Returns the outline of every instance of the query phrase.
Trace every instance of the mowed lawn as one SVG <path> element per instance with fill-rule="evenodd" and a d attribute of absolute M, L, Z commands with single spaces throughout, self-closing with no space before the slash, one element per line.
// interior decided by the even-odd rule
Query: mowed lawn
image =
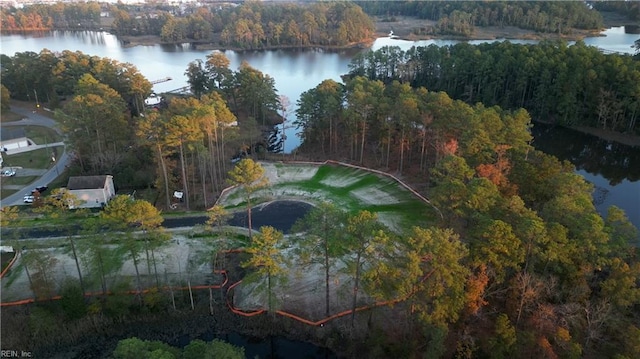
<path fill-rule="evenodd" d="M 352 213 L 362 210 L 367 210 L 378 214 L 381 221 L 397 233 L 415 226 L 429 226 L 435 222 L 436 212 L 430 205 L 424 202 L 390 178 L 363 170 L 335 165 L 307 165 L 262 163 L 270 182 L 268 187 L 259 191 L 253 195 L 254 203 L 265 202 L 280 199 L 298 199 L 316 203 L 324 201 L 330 202 L 342 209 Z M 220 204 L 228 208 L 237 208 L 245 205 L 242 192 L 234 190 L 221 200 Z"/>

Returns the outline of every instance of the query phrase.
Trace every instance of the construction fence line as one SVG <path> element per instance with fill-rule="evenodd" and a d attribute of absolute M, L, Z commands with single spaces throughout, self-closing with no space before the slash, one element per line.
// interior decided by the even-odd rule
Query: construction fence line
<path fill-rule="evenodd" d="M 317 321 L 313 321 L 294 314 L 279 309 L 275 313 L 281 316 L 286 317 L 311 326 L 321 326 L 333 320 L 352 314 L 354 310 L 349 309 L 332 315 Z M 263 309 L 248 311 L 242 310 L 235 307 L 230 299 L 233 293 L 231 292 L 243 281 L 240 280 L 227 287 L 226 294 L 226 303 L 229 310 L 235 314 L 246 317 L 252 317 L 266 313 L 268 312 Z M 224 288 L 228 283 L 228 272 L 224 269 L 213 271 L 217 273 L 224 275 L 224 279 L 222 283 L 217 285 L 205 285 L 181 287 L 175 287 L 165 286 L 161 288 L 164 290 L 184 290 L 217 289 Z M 415 290 L 410 293 L 400 298 L 376 302 L 372 304 L 354 308 L 356 312 L 368 310 L 378 307 L 400 303 L 408 299 L 415 294 Z M 43 302 L 62 299 L 63 298 L 59 295 L 44 299 L 37 299 L 31 298 L 10 302 L 4 302 L 0 303 L 0 307 L 16 306 L 21 305 L 39 302 Z M 125 292 L 116 293 L 107 290 L 106 295 L 123 294 L 135 295 L 146 294 L 158 288 L 149 288 L 151 289 L 123 291 Z M 104 296 L 105 292 L 88 292 L 83 295 L 86 297 L 93 297 Z M 243 252 L 243 250 L 233 249 L 233 250 L 220 251 L 224 253 L 236 253 Z M 432 275 L 434 270 L 424 276 L 419 282 L 423 282 Z"/>
<path fill-rule="evenodd" d="M 20 255 L 20 251 L 16 251 L 14 256 L 5 268 L 0 274 L 0 278 L 1 280 L 10 269 L 13 265 L 19 256 Z"/>

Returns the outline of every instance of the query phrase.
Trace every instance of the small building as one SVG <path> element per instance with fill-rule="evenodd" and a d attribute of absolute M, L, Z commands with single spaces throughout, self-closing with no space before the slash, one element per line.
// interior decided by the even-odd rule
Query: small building
<path fill-rule="evenodd" d="M 70 177 L 67 186 L 67 190 L 76 197 L 83 202 L 78 208 L 99 208 L 105 206 L 109 200 L 115 196 L 115 189 L 113 181 L 113 176 L 109 175 L 102 175 L 98 176 L 76 176 Z"/>
<path fill-rule="evenodd" d="M 145 106 L 145 107 L 150 108 L 154 108 L 158 109 L 160 107 L 164 100 L 164 98 L 154 93 L 152 93 L 149 97 L 144 100 Z"/>
<path fill-rule="evenodd" d="M 23 128 L 11 128 L 3 127 L 0 131 L 0 148 L 4 153 L 8 150 L 13 150 L 28 147 L 31 143 L 27 137 Z"/>

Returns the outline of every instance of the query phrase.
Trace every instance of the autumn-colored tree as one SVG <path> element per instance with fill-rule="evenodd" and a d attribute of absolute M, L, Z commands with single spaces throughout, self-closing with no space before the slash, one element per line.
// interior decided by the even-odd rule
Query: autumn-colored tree
<path fill-rule="evenodd" d="M 16 221 L 19 217 L 19 211 L 17 207 L 13 206 L 7 206 L 0 209 L 0 226 L 4 228 L 6 228 Z"/>
<path fill-rule="evenodd" d="M 501 145 L 496 148 L 497 159 L 496 159 L 495 163 L 487 164 L 480 164 L 476 169 L 478 176 L 487 178 L 493 183 L 501 189 L 505 190 L 509 187 L 508 174 L 511 166 L 508 160 L 505 156 L 506 150 L 508 150 L 508 146 Z M 512 189 L 509 193 L 515 193 Z"/>
<path fill-rule="evenodd" d="M 170 187 L 169 170 L 166 157 L 170 152 L 170 147 L 165 143 L 166 129 L 166 125 L 164 120 L 158 112 L 151 112 L 139 119 L 137 123 L 136 134 L 139 141 L 143 145 L 152 147 L 157 156 L 158 171 L 162 175 L 158 180 L 162 179 L 162 186 L 165 192 L 166 208 L 170 208 L 171 202 L 169 187 Z"/>
<path fill-rule="evenodd" d="M 186 209 L 190 210 L 190 194 L 187 175 L 187 164 L 185 158 L 185 147 L 191 143 L 200 140 L 202 137 L 202 132 L 198 131 L 198 124 L 194 118 L 179 115 L 175 115 L 170 118 L 166 125 L 166 129 L 165 140 L 168 146 L 178 148 L 181 166 L 181 173 Z"/>
<path fill-rule="evenodd" d="M 221 256 L 220 260 L 223 263 L 218 263 L 218 256 L 221 250 L 228 249 L 229 246 L 228 239 L 224 238 L 224 236 L 228 233 L 221 228 L 226 225 L 228 220 L 230 219 L 231 215 L 223 206 L 219 205 L 214 205 L 213 207 L 207 210 L 207 217 L 206 226 L 211 230 L 215 229 L 217 232 L 222 234 L 223 240 L 216 243 L 215 248 L 214 268 L 224 267 L 224 255 Z"/>
<path fill-rule="evenodd" d="M 269 182 L 267 176 L 266 178 L 264 168 L 258 163 L 249 158 L 244 158 L 228 173 L 229 177 L 228 183 L 232 185 L 237 186 L 243 191 L 246 203 L 248 221 L 249 237 L 252 238 L 251 206 L 252 195 L 258 190 L 267 186 Z"/>
<path fill-rule="evenodd" d="M 10 108 L 10 92 L 4 84 L 0 86 L 0 109 L 4 112 L 8 111 Z"/>
<path fill-rule="evenodd" d="M 80 161 L 81 166 L 86 169 L 90 169 L 94 172 L 103 172 L 111 173 L 123 160 L 125 154 L 122 150 L 132 134 L 128 131 L 128 126 L 125 114 L 126 104 L 120 95 L 113 89 L 99 82 L 90 73 L 82 76 L 77 85 L 75 97 L 60 110 L 56 111 L 55 117 L 61 122 L 61 126 Z"/>
<path fill-rule="evenodd" d="M 254 237 L 246 251 L 251 257 L 241 265 L 246 268 L 252 268 L 256 270 L 256 274 L 260 276 L 266 276 L 267 282 L 268 311 L 274 315 L 274 298 L 272 284 L 272 280 L 285 272 L 285 258 L 281 250 L 280 246 L 283 239 L 283 233 L 269 226 L 260 228 L 260 233 Z"/>

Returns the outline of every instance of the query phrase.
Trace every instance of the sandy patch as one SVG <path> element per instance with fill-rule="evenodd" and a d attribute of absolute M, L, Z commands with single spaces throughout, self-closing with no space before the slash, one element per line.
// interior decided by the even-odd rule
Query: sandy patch
<path fill-rule="evenodd" d="M 392 194 L 385 192 L 378 188 L 372 187 L 366 187 L 351 191 L 350 194 L 359 200 L 363 203 L 368 204 L 378 205 L 385 204 L 394 204 L 402 202 L 396 197 Z"/>
<path fill-rule="evenodd" d="M 265 170 L 265 175 L 271 184 L 275 184 L 285 182 L 308 180 L 315 176 L 318 170 L 319 166 L 291 165 L 284 165 L 272 163 L 262 162 L 260 163 Z"/>
<path fill-rule="evenodd" d="M 330 194 L 322 191 L 310 191 L 302 189 L 292 185 L 293 186 L 280 186 L 271 188 L 268 194 L 272 198 L 276 198 L 280 199 L 285 198 L 302 198 L 311 199 L 316 201 L 320 201 L 325 200 L 330 197 Z"/>
<path fill-rule="evenodd" d="M 342 175 L 330 175 L 319 182 L 322 184 L 331 187 L 342 188 L 347 187 L 359 181 L 365 174 L 363 173 L 350 173 Z"/>
<path fill-rule="evenodd" d="M 266 188 L 256 191 L 252 197 L 257 198 L 275 199 L 277 197 L 292 197 L 309 198 L 321 200 L 328 195 L 317 192 L 312 192 L 301 189 L 294 186 L 282 186 L 281 184 L 292 182 L 308 180 L 314 177 L 318 170 L 319 166 L 307 165 L 285 165 L 274 163 L 262 162 L 260 163 L 265 170 L 265 176 L 268 180 L 269 184 Z M 236 206 L 245 201 L 240 188 L 234 188 L 222 195 L 218 202 L 226 206 Z"/>

